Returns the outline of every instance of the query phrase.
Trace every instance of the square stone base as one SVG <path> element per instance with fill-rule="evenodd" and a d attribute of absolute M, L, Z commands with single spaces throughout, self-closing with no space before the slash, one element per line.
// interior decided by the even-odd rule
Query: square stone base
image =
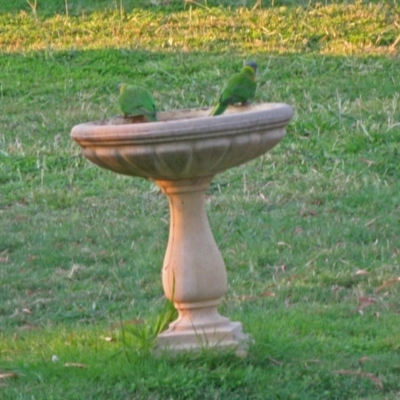
<path fill-rule="evenodd" d="M 213 328 L 205 328 L 197 330 L 193 329 L 179 330 L 168 330 L 158 335 L 157 339 L 156 352 L 163 352 L 163 351 L 175 353 L 186 351 L 198 350 L 207 348 L 220 350 L 227 349 L 234 350 L 238 356 L 246 356 L 248 345 L 250 339 L 249 335 L 244 334 L 242 330 L 242 324 L 239 322 L 230 322 L 222 326 L 218 326 Z"/>

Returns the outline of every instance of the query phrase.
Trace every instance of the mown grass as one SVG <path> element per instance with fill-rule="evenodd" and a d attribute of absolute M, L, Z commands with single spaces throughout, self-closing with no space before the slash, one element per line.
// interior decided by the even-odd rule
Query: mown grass
<path fill-rule="evenodd" d="M 399 35 L 398 21 L 399 7 L 389 2 L 378 2 L 334 4 L 323 6 L 319 3 L 304 5 L 260 8 L 228 7 L 201 7 L 191 4 L 182 7 L 182 2 L 170 2 L 176 5 L 160 6 L 148 6 L 144 9 L 133 7 L 115 9 L 105 12 L 97 8 L 88 13 L 78 7 L 76 15 L 70 15 L 57 8 L 42 11 L 29 12 L 29 10 L 3 14 L 1 18 L 2 25 L 6 27 L 0 43 L 5 51 L 17 51 L 21 48 L 35 50 L 56 50 L 84 48 L 85 49 L 122 47 L 132 49 L 138 49 L 170 51 L 226 51 L 241 50 L 250 51 L 254 49 L 265 51 L 293 52 L 317 50 L 321 53 L 332 53 L 340 48 L 341 52 L 362 54 L 383 51 L 394 45 Z"/>
<path fill-rule="evenodd" d="M 395 2 L 274 2 L 252 9 L 256 2 L 171 2 L 167 5 L 124 1 L 39 2 L 36 14 L 26 2 L 1 4 L 0 105 L 0 393 L 3 399 L 59 398 L 74 399 L 243 399 L 396 399 L 399 395 L 399 315 L 400 154 L 398 26 L 399 7 Z M 227 76 L 237 71 L 247 57 L 259 63 L 257 102 L 274 101 L 290 103 L 297 109 L 286 137 L 274 150 L 259 159 L 216 176 L 207 194 L 210 224 L 228 268 L 229 290 L 220 308 L 223 314 L 242 322 L 255 341 L 246 359 L 208 352 L 172 358 L 151 356 L 146 345 L 164 305 L 160 274 L 168 233 L 168 202 L 151 182 L 116 175 L 88 164 L 68 135 L 74 124 L 117 115 L 116 88 L 121 80 L 143 84 L 153 92 L 160 110 L 213 105 Z"/>

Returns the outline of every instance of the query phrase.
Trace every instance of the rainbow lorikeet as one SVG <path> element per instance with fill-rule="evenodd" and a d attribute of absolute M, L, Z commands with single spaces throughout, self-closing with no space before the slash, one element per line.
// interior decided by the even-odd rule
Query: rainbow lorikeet
<path fill-rule="evenodd" d="M 244 104 L 255 96 L 256 88 L 255 76 L 257 68 L 257 64 L 251 60 L 250 62 L 246 62 L 240 73 L 236 74 L 229 79 L 221 94 L 217 105 L 215 106 L 210 115 L 215 116 L 222 114 L 230 104 L 240 103 Z"/>
<path fill-rule="evenodd" d="M 155 103 L 152 95 L 145 89 L 139 86 L 131 85 L 125 83 L 121 83 L 119 87 L 120 94 L 119 95 L 118 102 L 121 110 L 125 117 L 144 116 L 150 121 L 157 121 Z"/>

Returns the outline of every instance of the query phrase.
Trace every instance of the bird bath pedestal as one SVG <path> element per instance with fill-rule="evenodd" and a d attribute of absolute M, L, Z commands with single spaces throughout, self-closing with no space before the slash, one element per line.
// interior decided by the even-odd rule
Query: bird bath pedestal
<path fill-rule="evenodd" d="M 71 136 L 82 148 L 83 155 L 98 166 L 122 174 L 146 178 L 154 181 L 168 198 L 170 206 L 170 232 L 162 272 L 163 287 L 166 297 L 172 301 L 179 313 L 178 319 L 170 324 L 168 329 L 158 336 L 157 348 L 178 351 L 205 347 L 244 347 L 249 337 L 242 332 L 241 322 L 233 322 L 219 314 L 217 308 L 227 288 L 227 280 L 225 264 L 211 232 L 205 208 L 205 193 L 215 174 L 253 159 L 265 153 L 278 143 L 285 136 L 285 128 L 293 114 L 292 108 L 286 104 L 266 103 L 242 107 L 230 107 L 222 116 L 208 118 L 209 109 L 180 110 L 158 113 L 159 123 L 133 123 L 122 118 L 115 118 L 108 121 L 90 122 L 77 125 L 72 129 Z"/>

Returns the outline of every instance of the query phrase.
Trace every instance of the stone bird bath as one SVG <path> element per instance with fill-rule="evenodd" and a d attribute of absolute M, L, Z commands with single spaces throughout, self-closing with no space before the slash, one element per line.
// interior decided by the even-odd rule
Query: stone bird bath
<path fill-rule="evenodd" d="M 286 126 L 293 115 L 293 109 L 286 104 L 266 103 L 248 106 L 230 107 L 222 116 L 208 117 L 210 109 L 195 109 L 158 113 L 159 122 L 144 123 L 120 118 L 109 120 L 79 124 L 72 129 L 71 136 L 82 148 L 83 155 L 98 166 L 122 174 L 146 178 L 154 181 L 168 198 L 170 207 L 170 223 L 169 238 L 162 270 L 162 281 L 166 297 L 172 301 L 179 313 L 178 319 L 170 324 L 168 329 L 157 337 L 157 348 L 178 351 L 206 347 L 245 347 L 248 336 L 242 332 L 241 322 L 233 322 L 219 314 L 217 308 L 227 288 L 227 278 L 225 264 L 211 232 L 205 208 L 205 193 L 215 174 L 253 159 L 265 153 L 277 144 L 285 136 Z"/>

